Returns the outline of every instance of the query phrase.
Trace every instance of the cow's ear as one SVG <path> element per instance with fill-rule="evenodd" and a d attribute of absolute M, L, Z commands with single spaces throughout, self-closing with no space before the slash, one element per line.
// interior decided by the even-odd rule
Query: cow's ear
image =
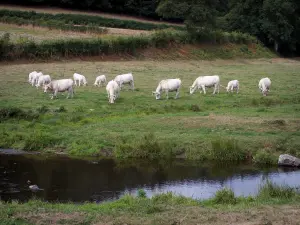
<path fill-rule="evenodd" d="M 156 94 L 155 90 L 154 92 L 153 90 L 152 95 Z"/>

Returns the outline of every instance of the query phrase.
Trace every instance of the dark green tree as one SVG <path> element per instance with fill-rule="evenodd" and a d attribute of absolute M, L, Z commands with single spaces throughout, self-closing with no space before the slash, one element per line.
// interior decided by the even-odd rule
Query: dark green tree
<path fill-rule="evenodd" d="M 161 0 L 156 10 L 156 12 L 164 18 L 176 18 L 183 19 L 186 25 L 189 30 L 201 29 L 206 28 L 204 29 L 210 28 L 215 26 L 216 19 L 217 13 L 216 7 L 219 0 Z"/>

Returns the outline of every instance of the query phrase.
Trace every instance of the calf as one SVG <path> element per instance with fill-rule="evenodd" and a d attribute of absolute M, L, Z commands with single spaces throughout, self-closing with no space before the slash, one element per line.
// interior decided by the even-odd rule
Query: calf
<path fill-rule="evenodd" d="M 78 81 L 78 86 L 80 86 L 81 82 L 85 87 L 87 84 L 87 82 L 85 76 L 77 73 L 75 73 L 74 72 L 73 77 L 75 84 L 75 86 L 77 86 L 77 82 L 75 81 Z"/>
<path fill-rule="evenodd" d="M 239 89 L 239 81 L 237 80 L 231 80 L 230 82 L 229 80 L 227 87 L 226 86 L 226 91 L 228 92 L 230 92 L 228 91 L 233 92 L 234 89 L 236 89 L 236 93 L 238 93 Z"/>
<path fill-rule="evenodd" d="M 99 86 L 100 87 L 102 83 L 105 84 L 106 82 L 106 76 L 104 75 L 99 75 L 101 76 L 97 76 L 95 81 L 94 86 Z"/>

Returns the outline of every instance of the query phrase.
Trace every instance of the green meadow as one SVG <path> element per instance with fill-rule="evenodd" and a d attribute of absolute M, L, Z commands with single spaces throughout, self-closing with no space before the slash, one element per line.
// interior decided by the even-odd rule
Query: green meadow
<path fill-rule="evenodd" d="M 289 153 L 300 157 L 300 92 L 298 88 L 300 84 L 299 73 L 300 61 L 276 58 L 274 59 L 254 59 L 216 60 L 212 61 L 190 60 L 154 61 L 150 60 L 134 61 L 110 61 L 106 62 L 92 61 L 66 61 L 42 63 L 2 64 L 0 76 L 2 87 L 0 91 L 0 147 L 20 149 L 27 151 L 52 152 L 61 152 L 71 155 L 81 155 L 126 158 L 182 158 L 206 160 L 235 161 L 250 161 L 260 164 L 275 164 L 279 154 Z M 87 87 L 76 87 L 74 99 L 66 99 L 66 95 L 59 94 L 57 99 L 51 101 L 49 95 L 27 83 L 29 73 L 35 70 L 51 75 L 51 79 L 71 78 L 74 72 L 85 75 L 88 82 Z M 212 95 L 212 88 L 208 89 L 206 96 L 197 91 L 193 95 L 189 95 L 189 87 L 198 76 L 219 74 L 223 87 L 230 80 L 236 79 L 240 80 L 240 94 L 227 94 L 225 89 L 221 87 L 220 94 Z M 132 72 L 135 80 L 135 91 L 131 91 L 125 86 L 115 104 L 108 103 L 105 87 L 94 87 L 93 84 L 97 75 L 106 74 L 108 82 L 117 75 Z M 167 101 L 163 93 L 161 100 L 156 100 L 152 93 L 156 88 L 159 81 L 167 78 L 180 78 L 182 82 L 179 99 L 174 100 L 175 93 L 170 93 Z M 271 93 L 264 98 L 258 90 L 258 81 L 263 77 L 269 77 L 272 82 Z"/>

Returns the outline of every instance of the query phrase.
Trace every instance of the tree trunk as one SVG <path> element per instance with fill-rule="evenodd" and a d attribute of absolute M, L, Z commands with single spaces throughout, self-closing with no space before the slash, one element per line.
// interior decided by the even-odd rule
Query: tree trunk
<path fill-rule="evenodd" d="M 278 51 L 279 45 L 277 41 L 274 41 L 274 49 L 277 53 Z"/>

